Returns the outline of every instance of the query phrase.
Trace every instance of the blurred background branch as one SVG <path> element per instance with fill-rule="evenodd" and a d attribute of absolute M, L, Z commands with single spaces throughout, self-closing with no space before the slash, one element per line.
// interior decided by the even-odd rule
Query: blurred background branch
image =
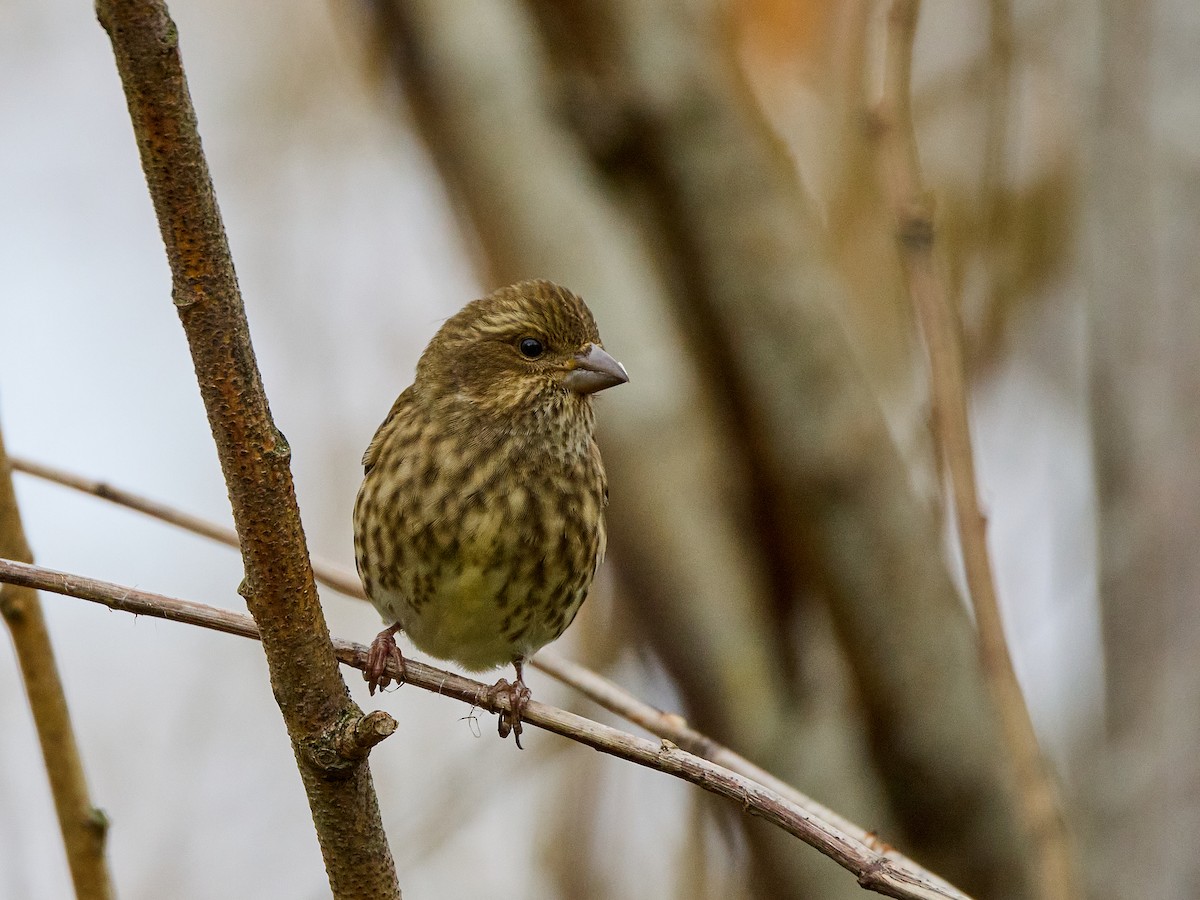
<path fill-rule="evenodd" d="M 1200 863 L 1192 836 L 1200 819 L 1200 765 L 1192 748 L 1200 745 L 1200 718 L 1193 700 L 1200 688 L 1200 616 L 1196 615 L 1200 584 L 1200 440 L 1198 340 L 1200 333 L 1200 275 L 1194 241 L 1200 227 L 1196 176 L 1200 162 L 1185 99 L 1200 89 L 1200 74 L 1185 46 L 1200 33 L 1195 23 L 1133 0 L 1109 0 L 1101 5 L 1093 155 L 1086 179 L 1093 202 L 1088 224 L 1088 378 L 1098 527 L 1099 593 L 1106 684 L 1104 728 L 1089 748 L 1090 776 L 1085 800 L 1092 812 L 1092 897 L 1190 897 L 1200 884 Z"/>
<path fill-rule="evenodd" d="M 37 733 L 77 900 L 108 900 L 115 896 L 106 858 L 107 816 L 92 803 L 53 647 L 36 590 L 7 583 L 0 586 L 0 613 L 8 628 L 21 670 L 21 676 Z M 0 557 L 31 564 L 32 554 L 25 537 L 13 487 L 10 462 L 0 432 Z"/>
<path fill-rule="evenodd" d="M 724 15 L 718 5 L 673 6 L 630 2 L 520 3 L 498 0 L 465 8 L 418 2 L 374 3 L 383 57 L 400 77 L 423 134 L 481 246 L 489 276 L 502 283 L 537 271 L 575 287 L 591 304 L 642 387 L 605 421 L 603 438 L 614 485 L 610 542 L 638 637 L 663 659 L 700 728 L 837 806 L 861 806 L 919 860 L 983 896 L 1018 896 L 1026 865 L 996 747 L 999 737 L 975 659 L 971 629 L 944 562 L 929 550 L 939 542 L 936 518 L 917 495 L 834 311 L 839 288 L 816 252 L 822 243 L 815 212 L 739 79 Z M 763 832 L 748 828 L 756 891 L 766 896 L 839 891 Z M 820 745 L 843 747 L 836 773 L 797 768 Z M 838 695 L 855 699 L 830 718 L 797 714 Z M 654 404 L 653 429 L 634 406 Z M 494 37 L 485 47 L 470 39 L 480 29 Z M 823 671 L 802 671 L 820 658 Z"/>
<path fill-rule="evenodd" d="M 1071 900 L 1081 895 L 1073 847 L 1055 781 L 1042 753 L 1008 648 L 987 539 L 987 520 L 980 504 L 968 409 L 969 405 L 961 326 L 938 269 L 933 207 L 924 187 L 911 104 L 913 49 L 920 9 L 920 0 L 893 0 L 888 10 L 882 94 L 877 109 L 881 165 L 895 212 L 898 248 L 927 353 L 934 429 L 947 477 L 969 597 L 975 613 L 981 666 L 1001 723 L 1008 760 L 1016 775 L 1017 800 L 1036 865 L 1036 891 L 1048 900 Z M 993 7 L 993 35 L 998 12 Z"/>

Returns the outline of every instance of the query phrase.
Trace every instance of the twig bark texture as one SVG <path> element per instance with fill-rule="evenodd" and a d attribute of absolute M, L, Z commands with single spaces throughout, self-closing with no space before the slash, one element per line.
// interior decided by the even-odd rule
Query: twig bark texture
<path fill-rule="evenodd" d="M 897 219 L 897 236 L 909 290 L 927 350 L 935 432 L 947 470 L 969 594 L 975 611 L 982 668 L 999 713 L 1007 752 L 1016 772 L 1019 805 L 1037 862 L 1038 893 L 1048 900 L 1068 900 L 1081 896 L 1073 851 L 1054 780 L 1042 755 L 1007 646 L 986 538 L 987 522 L 980 505 L 970 432 L 961 329 L 935 262 L 932 205 L 923 188 L 911 106 L 912 53 L 920 4 L 917 0 L 895 0 L 889 11 L 882 95 L 878 111 L 884 164 Z"/>
<path fill-rule="evenodd" d="M 850 821 L 749 760 L 689 726 L 684 717 L 655 708 L 598 673 L 543 648 L 531 662 L 532 666 L 580 693 L 607 710 L 690 753 L 728 769 L 781 795 L 816 821 L 823 821 L 866 846 L 871 846 L 900 869 L 908 870 L 915 880 L 940 887 L 953 896 L 962 896 L 951 884 L 879 840 L 878 836 Z M 12 469 L 142 512 L 159 520 L 208 537 L 233 548 L 239 547 L 235 531 L 119 487 L 26 459 L 11 458 Z M 312 566 L 317 581 L 351 598 L 367 600 L 358 576 L 333 563 L 313 557 Z"/>
<path fill-rule="evenodd" d="M 271 417 L 251 345 L 243 305 L 181 62 L 177 31 L 163 3 L 152 0 L 99 0 L 96 11 L 111 40 L 172 274 L 174 300 L 188 340 L 200 389 L 227 484 L 246 571 L 241 591 L 260 631 L 275 694 L 291 738 L 335 897 L 395 897 L 400 893 L 366 760 L 331 759 L 325 751 L 337 743 L 343 722 L 362 715 L 349 698 L 332 653 L 311 570 L 289 466 L 290 449 Z"/>
<path fill-rule="evenodd" d="M 105 854 L 107 820 L 103 812 L 92 805 L 55 657 L 36 589 L 6 583 L 0 586 L 0 611 L 11 634 L 38 736 L 54 802 L 77 900 L 110 900 L 114 894 Z M 0 435 L 0 555 L 31 563 L 32 555 L 24 534 L 12 484 L 10 464 Z"/>
<path fill-rule="evenodd" d="M 879 850 L 812 815 L 773 790 L 720 766 L 687 752 L 666 740 L 657 743 L 533 700 L 522 715 L 524 721 L 622 759 L 675 776 L 741 804 L 746 813 L 763 818 L 820 851 L 856 876 L 862 888 L 903 900 L 967 900 L 966 896 L 938 879 L 929 879 L 899 865 Z M 259 629 L 250 617 L 231 611 L 41 567 L 0 559 L 0 582 L 37 588 L 102 604 L 116 610 L 161 618 L 261 640 Z M 411 660 L 405 660 L 404 682 L 494 713 L 507 709 L 508 698 L 482 683 Z M 362 717 L 363 725 L 339 730 L 338 739 L 353 748 L 342 755 L 349 756 L 387 735 L 374 716 Z M 335 637 L 330 645 L 338 661 L 360 670 L 366 666 L 367 647 Z M 401 673 L 393 669 L 389 672 L 398 679 Z"/>

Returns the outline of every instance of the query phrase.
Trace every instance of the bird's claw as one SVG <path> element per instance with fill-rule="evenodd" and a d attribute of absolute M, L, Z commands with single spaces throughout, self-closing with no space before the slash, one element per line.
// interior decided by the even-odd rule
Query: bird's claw
<path fill-rule="evenodd" d="M 405 680 L 405 660 L 393 638 L 397 628 L 393 627 L 379 633 L 371 643 L 363 676 L 369 687 L 369 693 L 373 696 L 377 688 L 381 691 L 393 683 L 393 678 L 387 672 L 389 662 L 393 663 L 398 673 L 396 684 L 403 684 Z"/>
<path fill-rule="evenodd" d="M 502 696 L 506 698 L 508 707 L 499 711 L 498 734 L 503 739 L 512 733 L 518 749 L 523 749 L 520 738 L 523 731 L 522 716 L 531 698 L 531 692 L 521 679 L 512 684 L 502 678 L 488 690 L 488 697 L 493 705 Z"/>

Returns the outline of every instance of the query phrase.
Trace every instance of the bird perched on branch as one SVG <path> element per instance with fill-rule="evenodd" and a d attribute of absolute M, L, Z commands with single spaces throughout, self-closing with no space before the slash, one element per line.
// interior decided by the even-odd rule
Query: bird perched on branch
<path fill-rule="evenodd" d="M 476 671 L 512 664 L 516 669 L 514 685 L 501 678 L 491 690 L 508 696 L 508 709 L 499 720 L 501 738 L 512 731 L 520 747 L 521 715 L 530 697 L 521 667 L 536 651 L 562 634 L 582 604 L 605 550 L 606 477 L 595 438 L 592 394 L 629 380 L 625 368 L 604 350 L 593 316 L 581 298 L 552 282 L 537 280 L 502 288 L 469 304 L 444 323 L 421 356 L 414 383 L 401 393 L 364 454 L 365 477 L 353 511 L 356 563 L 367 594 L 389 626 L 373 640 L 365 676 L 373 691 L 392 683 L 386 671 L 389 660 L 403 673 L 404 661 L 393 636 L 403 630 L 418 649 Z"/>

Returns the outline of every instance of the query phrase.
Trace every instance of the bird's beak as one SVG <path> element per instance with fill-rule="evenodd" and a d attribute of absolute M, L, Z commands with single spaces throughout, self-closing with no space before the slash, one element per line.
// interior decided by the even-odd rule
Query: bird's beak
<path fill-rule="evenodd" d="M 579 394 L 591 394 L 629 381 L 629 377 L 624 367 L 601 347 L 597 344 L 589 343 L 586 348 L 569 360 L 567 366 L 569 370 L 561 381 L 565 388 Z"/>

